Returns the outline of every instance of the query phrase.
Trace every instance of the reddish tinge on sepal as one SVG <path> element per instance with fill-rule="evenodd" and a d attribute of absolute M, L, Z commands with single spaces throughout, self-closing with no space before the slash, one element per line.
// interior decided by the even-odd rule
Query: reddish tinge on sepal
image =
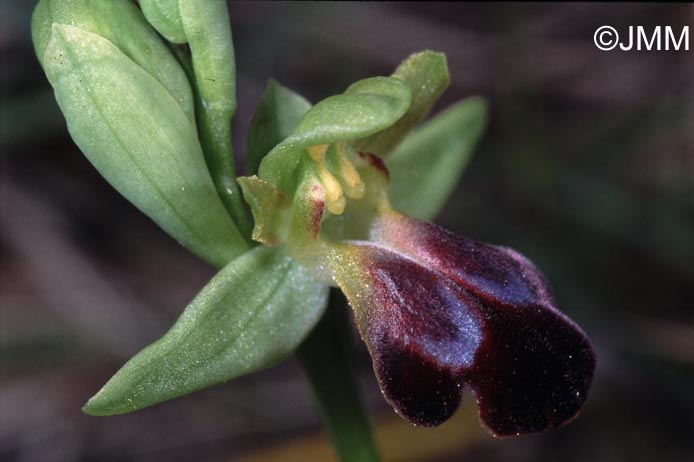
<path fill-rule="evenodd" d="M 335 246 L 331 264 L 334 279 L 343 290 L 354 308 L 359 329 L 369 349 L 383 393 L 398 413 L 415 424 L 428 426 L 439 425 L 457 410 L 464 386 L 469 386 L 476 397 L 482 422 L 496 435 L 503 436 L 541 431 L 567 423 L 577 415 L 586 399 L 595 367 L 595 358 L 590 342 L 579 327 L 556 309 L 547 284 L 534 265 L 513 250 L 477 242 L 454 235 L 435 225 L 392 213 L 381 216 L 374 222 L 372 242 L 350 241 Z"/>

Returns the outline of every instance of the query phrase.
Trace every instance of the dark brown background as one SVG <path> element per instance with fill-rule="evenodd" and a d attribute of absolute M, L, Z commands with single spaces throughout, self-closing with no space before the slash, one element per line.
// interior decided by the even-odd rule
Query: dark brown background
<path fill-rule="evenodd" d="M 462 234 L 517 248 L 535 261 L 553 283 L 561 308 L 587 330 L 598 350 L 599 364 L 593 390 L 581 417 L 569 426 L 547 434 L 496 441 L 479 429 L 470 399 L 452 421 L 436 430 L 412 429 L 395 417 L 378 393 L 366 354 L 359 344 L 363 387 L 384 453 L 390 460 L 581 461 L 685 461 L 694 453 L 694 51 L 600 51 L 593 45 L 593 31 L 605 23 L 625 32 L 627 25 L 693 27 L 694 11 L 692 5 L 498 4 L 250 3 L 231 3 L 230 12 L 237 52 L 239 110 L 233 123 L 238 161 L 242 160 L 250 117 L 267 78 L 274 77 L 314 101 L 342 91 L 352 80 L 389 72 L 409 53 L 426 47 L 447 52 L 453 83 L 436 109 L 471 94 L 485 94 L 491 102 L 491 124 L 465 175 L 438 222 Z M 325 460 L 331 457 L 305 384 L 294 360 L 248 377 L 130 415 L 102 419 L 81 415 L 79 408 L 131 354 L 160 336 L 214 271 L 182 249 L 116 193 L 96 173 L 71 142 L 47 82 L 34 57 L 29 36 L 30 1 L 8 0 L 0 4 L 1 157 L 0 300 L 0 459 L 23 461 L 150 461 Z"/>

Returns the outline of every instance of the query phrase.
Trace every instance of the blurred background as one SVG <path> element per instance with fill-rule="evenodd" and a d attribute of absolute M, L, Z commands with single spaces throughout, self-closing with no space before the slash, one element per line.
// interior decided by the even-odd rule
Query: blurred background
<path fill-rule="evenodd" d="M 457 190 L 437 221 L 460 234 L 516 248 L 536 262 L 552 282 L 560 307 L 586 330 L 597 348 L 599 363 L 594 385 L 582 414 L 573 424 L 545 434 L 498 440 L 479 428 L 474 403 L 469 398 L 453 419 L 437 429 L 414 429 L 396 416 L 380 395 L 364 347 L 355 339 L 363 392 L 386 461 L 694 461 L 694 51 L 599 51 L 592 42 L 594 29 L 606 24 L 625 31 L 628 25 L 694 27 L 694 6 L 685 4 L 595 4 L 277 3 L 245 2 L 229 5 L 237 55 L 239 109 L 233 122 L 237 161 L 242 164 L 251 114 L 269 76 L 315 101 L 340 92 L 354 80 L 391 72 L 410 52 L 429 48 L 447 53 L 453 82 L 434 111 L 468 95 L 483 94 L 491 101 L 490 125 Z M 144 411 L 107 419 L 81 415 L 80 406 L 134 353 L 162 335 L 214 272 L 169 238 L 105 183 L 71 142 L 49 86 L 32 52 L 29 24 L 33 1 L 5 0 L 0 4 L 0 460 L 16 461 L 335 461 L 296 360 Z"/>

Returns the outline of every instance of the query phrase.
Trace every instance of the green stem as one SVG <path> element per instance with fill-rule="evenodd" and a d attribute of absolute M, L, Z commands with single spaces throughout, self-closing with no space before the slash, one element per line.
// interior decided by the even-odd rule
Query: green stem
<path fill-rule="evenodd" d="M 235 168 L 233 164 L 233 152 L 231 142 L 231 132 L 228 120 L 221 115 L 204 107 L 197 91 L 195 101 L 199 136 L 206 162 L 216 189 L 225 207 L 242 234 L 249 239 L 251 232 L 249 220 L 235 176 Z"/>
<path fill-rule="evenodd" d="M 218 194 L 229 214 L 241 233 L 248 239 L 251 233 L 251 225 L 248 219 L 248 214 L 235 179 L 235 168 L 233 162 L 233 151 L 231 143 L 231 136 L 230 121 L 221 114 L 217 114 L 204 104 L 197 85 L 189 48 L 185 45 L 168 44 L 170 48 L 183 68 L 190 82 L 194 95 L 198 134 L 209 171 Z"/>
<path fill-rule="evenodd" d="M 313 390 L 322 418 L 329 433 L 336 451 L 342 462 L 376 462 L 380 460 L 371 431 L 369 420 L 359 395 L 357 378 L 352 365 L 352 351 L 350 343 L 350 328 L 347 307 L 343 296 L 338 290 L 332 289 L 329 304 L 325 314 L 308 338 L 296 352 Z"/>

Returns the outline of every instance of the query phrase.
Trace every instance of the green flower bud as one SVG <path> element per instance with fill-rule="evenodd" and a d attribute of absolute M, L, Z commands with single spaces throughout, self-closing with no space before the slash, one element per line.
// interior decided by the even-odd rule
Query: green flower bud
<path fill-rule="evenodd" d="M 220 267 L 249 248 L 228 215 L 215 191 L 193 126 L 172 97 L 158 81 L 119 50 L 113 43 L 101 36 L 70 25 L 53 24 L 51 37 L 45 49 L 44 67 L 60 107 L 65 116 L 71 136 L 85 155 L 109 183 L 177 240 L 208 262 Z"/>
<path fill-rule="evenodd" d="M 167 90 L 182 109 L 191 122 L 195 124 L 194 103 L 190 85 L 184 71 L 164 42 L 149 25 L 138 8 L 131 1 L 95 0 L 41 0 L 35 9 L 32 19 L 32 36 L 36 54 L 43 68 L 45 59 L 44 54 L 52 33 L 52 27 L 54 23 L 73 26 L 98 35 L 110 41 L 124 54 L 152 76 Z"/>
<path fill-rule="evenodd" d="M 180 44 L 186 43 L 187 41 L 180 13 L 178 0 L 140 0 L 140 6 L 144 15 L 150 24 L 164 37 L 169 41 L 173 43 Z"/>

